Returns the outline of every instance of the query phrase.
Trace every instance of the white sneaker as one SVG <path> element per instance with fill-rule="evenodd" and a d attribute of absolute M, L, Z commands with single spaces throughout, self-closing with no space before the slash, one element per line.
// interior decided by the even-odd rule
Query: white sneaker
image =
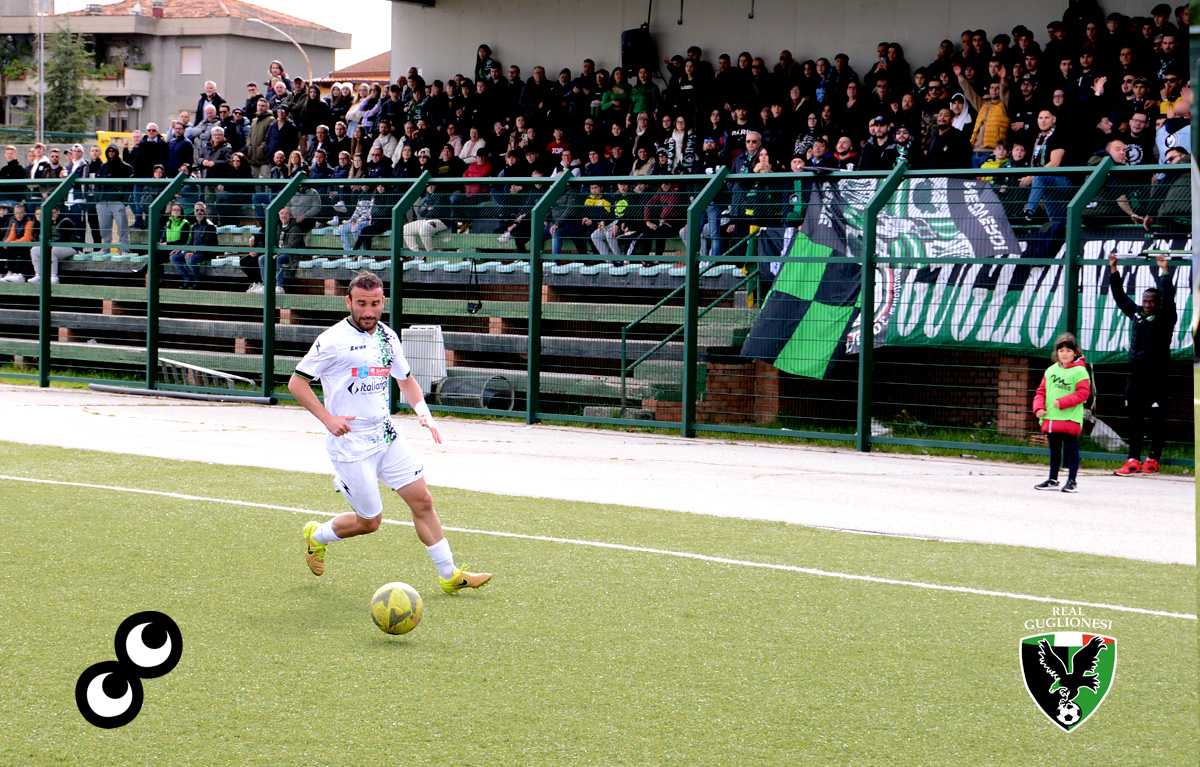
<path fill-rule="evenodd" d="M 253 283 L 245 292 L 251 294 L 261 293 L 263 288 L 262 283 Z"/>
<path fill-rule="evenodd" d="M 6 273 L 3 277 L 0 277 L 0 282 L 13 282 L 15 275 L 12 271 Z"/>
<path fill-rule="evenodd" d="M 11 278 L 6 281 L 16 283 L 24 283 L 28 280 L 21 274 L 14 273 Z"/>
<path fill-rule="evenodd" d="M 281 295 L 285 294 L 285 290 L 284 289 L 281 285 L 276 285 L 275 288 L 275 292 L 277 295 Z"/>
<path fill-rule="evenodd" d="M 58 284 L 60 283 L 60 279 L 56 276 L 52 276 L 51 279 L 51 284 Z"/>
<path fill-rule="evenodd" d="M 36 275 L 28 279 L 29 284 L 30 283 L 40 283 L 40 275 Z"/>
<path fill-rule="evenodd" d="M 512 240 L 512 236 L 511 232 L 506 231 L 497 237 L 497 241 L 501 244 L 506 244 Z"/>

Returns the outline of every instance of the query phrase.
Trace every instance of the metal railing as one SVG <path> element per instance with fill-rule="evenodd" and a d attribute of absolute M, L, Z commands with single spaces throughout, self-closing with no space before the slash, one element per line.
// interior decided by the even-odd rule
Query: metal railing
<path fill-rule="evenodd" d="M 88 262 L 72 266 L 62 284 L 0 285 L 0 361 L 26 365 L 36 356 L 36 375 L 11 368 L 3 377 L 108 381 L 88 371 L 121 376 L 147 389 L 181 387 L 161 380 L 161 353 L 187 364 L 252 379 L 263 396 L 276 396 L 312 332 L 340 311 L 337 294 L 358 264 L 378 270 L 389 288 L 389 321 L 398 326 L 420 319 L 445 325 L 451 374 L 501 374 L 524 399 L 514 413 L 531 423 L 544 419 L 645 426 L 648 421 L 623 417 L 629 401 L 649 402 L 662 389 L 679 405 L 652 423 L 688 436 L 703 432 L 798 436 L 852 442 L 860 451 L 887 444 L 1025 453 L 1040 449 L 1016 426 L 986 445 L 951 430 L 921 437 L 934 426 L 910 414 L 924 406 L 920 388 L 898 400 L 879 372 L 888 366 L 910 378 L 928 368 L 877 312 L 891 291 L 938 289 L 948 274 L 1035 270 L 1053 297 L 1035 308 L 1047 318 L 1040 332 L 1071 330 L 1089 344 L 1101 342 L 1094 323 L 1095 290 L 1080 287 L 1108 264 L 1095 232 L 1111 234 L 1124 256 L 1165 253 L 1186 270 L 1184 237 L 1086 218 L 1123 183 L 1138 206 L 1157 205 L 1182 166 L 1115 167 L 1107 160 L 1087 168 L 912 171 L 901 165 L 889 173 L 824 173 L 604 178 L 525 178 L 305 179 L 82 179 L 0 182 L 0 200 L 20 200 L 49 209 L 107 188 L 158 192 L 146 209 L 146 242 L 124 245 L 94 231 L 94 243 L 55 242 L 50 225 L 39 230 L 40 274 L 51 274 L 53 247 L 129 250 L 131 263 L 145 262 L 145 286 L 130 287 L 124 272 L 95 273 Z M 845 293 L 836 316 L 854 319 L 827 340 L 839 350 L 808 362 L 828 365 L 826 388 L 767 360 L 757 367 L 736 355 L 748 329 L 763 318 L 763 297 L 750 309 L 730 305 L 731 297 L 757 282 L 785 291 L 766 264 L 851 269 L 835 275 L 809 276 L 808 292 L 832 287 Z M 220 290 L 188 294 L 160 285 L 165 267 L 164 215 L 175 203 L 214 198 L 227 214 L 225 228 L 254 231 L 255 244 L 196 245 Z M 644 230 L 629 241 L 655 241 L 642 282 L 617 274 L 639 251 L 603 253 L 586 244 L 597 229 L 585 197 L 593 183 L 615 200 L 618 185 L 642 185 L 645 191 L 624 195 L 636 211 L 653 205 L 656 184 L 687 204 L 668 237 Z M 343 200 L 362 200 L 369 185 L 376 210 L 387 210 L 360 251 L 345 251 L 332 225 L 310 228 L 306 247 L 287 247 L 288 273 L 300 285 L 277 296 L 274 265 L 280 252 L 280 210 L 299 194 L 318 198 L 328 214 L 337 189 Z M 845 254 L 805 255 L 796 249 L 764 255 L 761 232 L 805 233 L 801 214 L 836 209 Z M 973 247 L 989 238 L 1021 243 L 1019 251 L 986 255 L 917 247 L 944 234 L 954 204 L 965 222 L 980 197 L 1007 217 L 957 237 Z M 920 345 L 959 354 L 1003 355 L 1005 369 L 1034 368 L 1046 349 L 1010 328 L 1028 342 L 987 344 L 931 336 Z M 1064 177 L 1065 184 L 1047 187 L 1045 225 L 1025 221 L 1011 203 L 1024 177 Z M 236 281 L 230 250 L 264 260 L 261 295 L 225 289 Z M 926 306 L 927 316 L 977 312 L 984 299 L 959 278 L 951 306 Z M 1180 367 L 1190 346 L 1191 292 L 1180 291 L 1175 357 Z M 639 377 L 638 370 L 670 346 L 672 361 L 652 376 Z M 712 390 L 722 374 L 745 378 L 736 394 Z M 818 416 L 789 415 L 789 404 L 818 401 Z M 431 204 L 445 206 L 436 235 L 423 217 Z M 702 259 L 702 236 L 734 242 Z M 496 222 L 522 234 L 520 251 L 497 233 Z M 734 362 L 701 362 L 701 348 L 716 348 Z M 1110 310 L 1106 344 L 1121 334 Z M 998 382 L 992 400 L 1018 397 Z M 765 413 L 745 403 L 777 399 Z M 571 226 L 572 238 L 550 228 L 554 221 Z M 1104 351 L 1117 376 L 1119 353 Z M 477 185 L 476 199 L 463 198 L 465 185 Z M 1086 456 L 1114 458 L 1113 452 L 1085 450 Z M 910 423 L 921 424 L 902 437 L 893 432 Z M 1019 396 L 1033 396 L 1027 375 Z M 1166 462 L 1193 465 L 1182 453 Z M 1145 270 L 1127 274 L 1145 286 Z M 941 220 L 925 211 L 941 205 Z M 839 382 L 852 383 L 853 399 Z"/>

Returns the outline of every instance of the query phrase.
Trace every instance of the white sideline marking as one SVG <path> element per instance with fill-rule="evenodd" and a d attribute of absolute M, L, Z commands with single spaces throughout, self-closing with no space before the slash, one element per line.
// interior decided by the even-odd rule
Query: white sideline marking
<path fill-rule="evenodd" d="M 1089 607 L 1178 619 L 1197 620 L 1197 615 L 1170 612 L 1101 603 L 1096 603 L 944 585 L 835 572 L 795 566 L 748 561 L 700 554 L 575 539 L 445 526 L 448 531 L 545 542 L 570 544 L 623 551 L 654 554 L 724 564 L 806 574 L 824 577 L 985 596 L 992 596 L 1027 601 Z M 64 486 L 159 496 L 184 500 L 209 502 L 248 507 L 285 511 L 293 513 L 334 517 L 337 513 L 277 505 L 133 488 L 0 475 L 0 480 Z M 412 527 L 412 522 L 384 518 L 383 522 Z"/>

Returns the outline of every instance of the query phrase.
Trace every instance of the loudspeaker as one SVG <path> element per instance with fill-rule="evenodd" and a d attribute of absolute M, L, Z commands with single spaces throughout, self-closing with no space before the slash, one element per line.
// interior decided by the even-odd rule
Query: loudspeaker
<path fill-rule="evenodd" d="M 635 81 L 637 70 L 645 66 L 652 75 L 658 71 L 658 57 L 656 45 L 647 25 L 643 25 L 639 28 L 622 32 L 622 54 L 621 65 L 630 75 L 631 81 Z"/>

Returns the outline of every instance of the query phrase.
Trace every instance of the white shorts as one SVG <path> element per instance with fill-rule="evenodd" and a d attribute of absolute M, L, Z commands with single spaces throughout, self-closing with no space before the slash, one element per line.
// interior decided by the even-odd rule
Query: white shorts
<path fill-rule="evenodd" d="M 385 450 L 374 453 L 355 461 L 344 461 L 331 459 L 335 474 L 335 486 L 342 494 L 358 516 L 365 519 L 371 519 L 380 515 L 383 507 L 379 486 L 380 481 L 391 490 L 397 490 L 423 478 L 423 465 L 402 439 L 397 439 Z"/>

